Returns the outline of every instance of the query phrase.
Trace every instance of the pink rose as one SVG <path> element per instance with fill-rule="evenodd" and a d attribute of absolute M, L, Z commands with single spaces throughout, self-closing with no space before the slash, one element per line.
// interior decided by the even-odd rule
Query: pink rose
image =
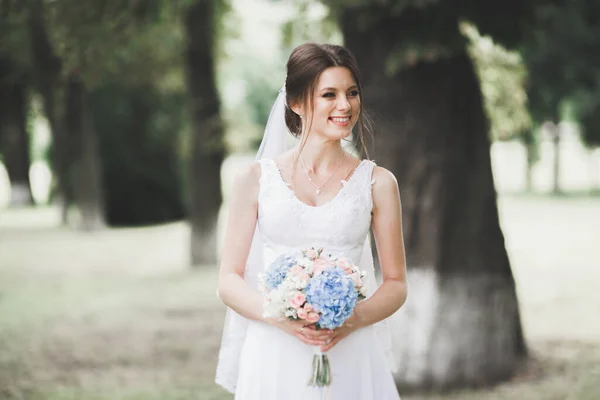
<path fill-rule="evenodd" d="M 322 258 L 318 258 L 315 262 L 313 268 L 313 273 L 314 275 L 318 275 L 322 273 L 325 269 L 331 267 L 331 263 L 328 261 Z"/>
<path fill-rule="evenodd" d="M 306 320 L 308 313 L 308 311 L 304 308 L 299 308 L 297 312 L 298 318 Z"/>
<path fill-rule="evenodd" d="M 338 259 L 336 262 L 336 265 L 341 268 L 348 274 L 352 274 L 353 273 L 352 264 L 347 259 L 343 258 L 342 259 Z"/>
<path fill-rule="evenodd" d="M 298 309 L 297 313 L 299 318 L 306 320 L 308 315 L 313 309 L 312 305 L 310 303 L 306 302 L 302 308 Z"/>
<path fill-rule="evenodd" d="M 360 273 L 353 273 L 349 275 L 355 287 L 359 287 L 362 286 L 362 280 L 360 276 Z"/>
<path fill-rule="evenodd" d="M 319 255 L 317 251 L 313 249 L 311 249 L 307 251 L 306 254 L 307 257 L 313 260 L 315 260 Z"/>
<path fill-rule="evenodd" d="M 307 273 L 305 269 L 298 265 L 296 265 L 290 269 L 290 274 L 291 272 L 292 276 L 297 277 L 300 282 L 308 283 L 310 279 L 310 275 Z"/>
<path fill-rule="evenodd" d="M 305 320 L 309 322 L 310 323 L 316 323 L 320 319 L 320 315 L 318 313 L 314 312 L 309 312 L 306 317 Z"/>
<path fill-rule="evenodd" d="M 296 291 L 290 299 L 289 302 L 292 307 L 297 309 L 301 307 L 304 303 L 306 300 L 305 296 L 302 292 L 298 291 Z"/>

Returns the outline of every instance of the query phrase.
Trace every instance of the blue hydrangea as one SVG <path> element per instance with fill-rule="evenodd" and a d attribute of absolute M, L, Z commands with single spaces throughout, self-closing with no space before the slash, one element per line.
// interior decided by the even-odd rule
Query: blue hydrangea
<path fill-rule="evenodd" d="M 352 313 L 357 301 L 358 295 L 356 290 L 352 281 L 341 268 L 332 268 L 326 270 L 321 274 L 312 278 L 309 283 L 305 291 L 307 300 L 314 308 L 317 311 L 323 313 L 317 324 L 320 328 L 329 329 L 334 329 L 341 326 L 344 322 Z"/>
<path fill-rule="evenodd" d="M 284 279 L 285 279 L 290 268 L 296 264 L 296 260 L 295 255 L 291 254 L 282 254 L 274 261 L 271 264 L 267 269 L 264 276 L 264 280 L 265 284 L 269 290 L 272 290 L 279 286 Z"/>

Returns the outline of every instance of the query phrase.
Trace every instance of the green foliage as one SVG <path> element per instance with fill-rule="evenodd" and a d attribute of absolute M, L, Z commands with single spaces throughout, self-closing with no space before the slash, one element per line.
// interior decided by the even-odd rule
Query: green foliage
<path fill-rule="evenodd" d="M 343 39 L 337 23 L 330 10 L 317 0 L 296 0 L 292 5 L 291 18 L 284 22 L 282 27 L 283 43 L 290 50 L 303 42 L 334 43 L 342 44 Z"/>
<path fill-rule="evenodd" d="M 27 14 L 26 10 L 22 3 L 16 1 L 0 0 L 0 56 L 9 58 L 23 70 L 30 62 L 30 55 L 28 50 Z"/>
<path fill-rule="evenodd" d="M 409 54 L 409 59 L 423 55 L 432 56 L 431 49 L 437 49 L 438 56 L 442 56 L 449 51 L 461 51 L 465 43 L 458 28 L 458 22 L 466 21 L 475 24 L 482 34 L 491 36 L 499 43 L 508 47 L 516 46 L 523 37 L 523 28 L 533 17 L 533 1 L 511 0 L 492 0 L 480 2 L 468 2 L 457 0 L 332 0 L 327 3 L 339 19 L 346 12 L 351 11 L 358 19 L 352 22 L 358 25 L 360 32 L 391 19 L 397 22 L 387 30 L 386 34 L 395 36 L 402 45 L 395 52 Z"/>
<path fill-rule="evenodd" d="M 62 61 L 64 74 L 76 73 L 80 75 L 89 89 L 106 81 L 111 81 L 114 75 L 118 75 L 128 82 L 133 79 L 137 81 L 145 80 L 151 82 L 164 75 L 180 51 L 182 38 L 177 23 L 176 5 L 160 0 L 153 0 L 141 2 L 132 2 L 121 0 L 97 0 L 90 2 L 82 2 L 78 0 L 44 1 L 45 13 L 51 42 L 58 57 Z"/>
<path fill-rule="evenodd" d="M 527 106 L 527 97 L 524 84 L 526 70 L 519 54 L 507 50 L 495 43 L 491 38 L 481 36 L 475 27 L 464 23 L 462 31 L 471 40 L 470 53 L 474 60 L 479 74 L 486 111 L 490 120 L 492 138 L 496 140 L 506 140 L 521 136 L 523 132 L 531 131 L 531 120 Z"/>
<path fill-rule="evenodd" d="M 234 52 L 221 64 L 219 80 L 220 91 L 223 99 L 222 108 L 223 116 L 227 126 L 226 139 L 229 151 L 236 152 L 255 151 L 258 147 L 272 105 L 284 81 L 284 69 L 279 61 L 280 56 L 267 60 L 249 52 Z"/>
<path fill-rule="evenodd" d="M 532 29 L 522 47 L 522 51 L 529 73 L 527 89 L 532 116 L 538 123 L 547 120 L 557 121 L 560 117 L 562 104 L 571 104 L 575 110 L 576 118 L 582 126 L 585 140 L 591 145 L 600 145 L 600 120 L 597 116 L 600 110 L 600 34 L 600 4 L 592 0 L 565 0 L 538 7 L 536 28 Z"/>
<path fill-rule="evenodd" d="M 106 212 L 107 221 L 113 225 L 141 225 L 164 222 L 182 218 L 184 214 L 183 187 L 183 179 L 179 153 L 179 134 L 182 130 L 185 119 L 186 96 L 180 92 L 161 92 L 155 87 L 148 85 L 125 86 L 116 83 L 100 86 L 91 94 L 91 104 L 95 127 L 98 133 L 103 170 Z"/>

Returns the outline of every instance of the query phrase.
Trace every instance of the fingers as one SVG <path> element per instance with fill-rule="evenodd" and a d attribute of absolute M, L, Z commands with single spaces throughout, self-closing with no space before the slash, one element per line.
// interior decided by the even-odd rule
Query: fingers
<path fill-rule="evenodd" d="M 336 345 L 345 335 L 341 335 L 339 334 L 335 336 L 329 342 L 324 344 L 321 346 L 321 350 L 322 352 L 326 352 Z"/>
<path fill-rule="evenodd" d="M 339 341 L 349 335 L 352 331 L 352 330 L 344 326 L 334 330 L 332 335 L 329 341 L 328 341 L 321 346 L 321 352 L 325 352 L 329 350 L 335 346 Z"/>
<path fill-rule="evenodd" d="M 293 332 L 293 335 L 305 343 L 316 346 L 320 346 L 325 344 L 332 338 L 333 332 L 329 330 L 317 330 L 310 326 L 304 326 L 303 324 L 293 323 L 291 327 Z"/>
<path fill-rule="evenodd" d="M 301 341 L 309 345 L 314 346 L 323 346 L 326 342 L 322 340 L 312 339 L 307 337 L 300 333 L 295 333 L 297 334 L 293 335 Z"/>
<path fill-rule="evenodd" d="M 334 335 L 333 331 L 327 329 L 319 330 L 309 327 L 304 327 L 303 333 L 305 336 L 317 339 L 329 339 Z"/>
<path fill-rule="evenodd" d="M 311 345 L 318 346 L 325 344 L 325 340 L 322 339 L 318 337 L 314 337 L 310 335 L 307 328 L 303 326 L 302 326 L 295 332 L 295 336 L 303 342 Z"/>
<path fill-rule="evenodd" d="M 294 330 L 300 332 L 305 336 L 311 338 L 319 339 L 326 338 L 330 338 L 334 331 L 327 329 L 316 329 L 314 324 L 307 324 L 302 321 L 290 321 L 289 324 Z"/>
<path fill-rule="evenodd" d="M 304 343 L 314 346 L 322 346 L 328 344 L 336 333 L 336 331 L 325 329 L 316 330 L 314 324 L 307 325 L 301 321 L 293 321 L 289 320 L 285 323 L 286 327 L 284 329 Z"/>

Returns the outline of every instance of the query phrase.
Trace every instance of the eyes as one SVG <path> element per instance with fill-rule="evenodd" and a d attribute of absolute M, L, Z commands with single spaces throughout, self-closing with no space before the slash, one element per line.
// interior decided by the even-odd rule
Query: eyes
<path fill-rule="evenodd" d="M 352 91 L 348 92 L 347 97 L 349 97 L 351 98 L 359 96 L 359 94 L 360 94 L 358 90 L 350 90 Z M 336 96 L 337 95 L 333 92 L 327 92 L 323 94 L 322 97 L 327 98 L 335 98 Z"/>

